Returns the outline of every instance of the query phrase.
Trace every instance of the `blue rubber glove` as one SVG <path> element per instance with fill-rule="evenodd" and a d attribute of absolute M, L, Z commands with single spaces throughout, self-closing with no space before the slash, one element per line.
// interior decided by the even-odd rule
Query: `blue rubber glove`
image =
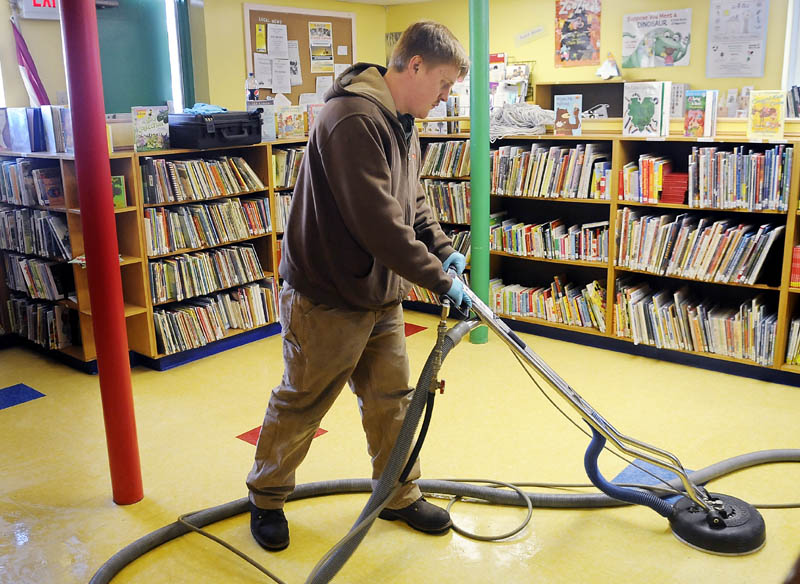
<path fill-rule="evenodd" d="M 463 273 L 466 266 L 466 257 L 462 254 L 458 252 L 453 252 L 443 263 L 443 271 L 447 272 L 448 268 L 452 266 L 456 271 L 459 275 Z"/>
<path fill-rule="evenodd" d="M 471 299 L 465 292 L 463 283 L 458 278 L 453 278 L 452 284 L 449 290 L 446 294 L 452 301 L 454 306 L 459 307 L 463 304 L 467 310 L 471 308 L 472 304 Z"/>

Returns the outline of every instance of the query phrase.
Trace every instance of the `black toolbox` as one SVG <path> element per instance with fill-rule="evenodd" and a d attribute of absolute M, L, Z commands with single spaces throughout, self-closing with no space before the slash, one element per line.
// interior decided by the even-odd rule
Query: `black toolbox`
<path fill-rule="evenodd" d="M 253 144 L 261 142 L 261 114 L 258 110 L 253 112 L 223 112 L 207 114 L 170 114 L 168 119 L 170 139 L 170 147 L 175 148 L 210 148 Z"/>

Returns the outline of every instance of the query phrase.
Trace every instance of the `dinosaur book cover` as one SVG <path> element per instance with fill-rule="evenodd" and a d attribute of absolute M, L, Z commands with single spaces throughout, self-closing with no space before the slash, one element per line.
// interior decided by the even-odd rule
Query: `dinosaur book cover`
<path fill-rule="evenodd" d="M 691 17 L 691 9 L 682 9 L 624 15 L 623 24 L 622 68 L 630 68 L 684 66 L 690 65 Z"/>
<path fill-rule="evenodd" d="M 748 114 L 748 125 L 747 134 L 748 138 L 784 139 L 784 117 L 786 92 L 779 90 L 755 90 L 750 92 L 750 98 Z"/>
<path fill-rule="evenodd" d="M 573 94 L 571 95 L 554 95 L 554 102 L 555 117 L 554 128 L 554 135 L 581 135 L 582 94 Z"/>
<path fill-rule="evenodd" d="M 625 83 L 623 97 L 623 136 L 657 137 L 668 135 L 671 94 L 671 82 L 638 82 L 636 83 Z"/>

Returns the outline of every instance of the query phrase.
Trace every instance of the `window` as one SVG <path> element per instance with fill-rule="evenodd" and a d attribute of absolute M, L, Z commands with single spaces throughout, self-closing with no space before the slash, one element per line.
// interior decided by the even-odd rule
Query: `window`
<path fill-rule="evenodd" d="M 793 86 L 800 85 L 800 1 L 796 0 L 789 0 L 787 10 L 787 23 L 782 82 L 782 88 L 788 90 Z"/>
<path fill-rule="evenodd" d="M 179 42 L 176 17 L 176 5 L 175 0 L 166 0 L 166 21 L 168 36 L 169 56 L 172 90 L 172 99 L 174 111 L 180 114 L 183 110 L 184 99 L 182 83 L 183 77 L 181 69 L 181 61 L 179 47 Z"/>

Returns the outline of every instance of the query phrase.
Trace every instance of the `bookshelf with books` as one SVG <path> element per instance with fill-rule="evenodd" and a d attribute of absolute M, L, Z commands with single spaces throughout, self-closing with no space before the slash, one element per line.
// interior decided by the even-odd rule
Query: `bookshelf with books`
<path fill-rule="evenodd" d="M 498 140 L 491 145 L 490 202 L 490 302 L 503 317 L 525 329 L 576 341 L 711 367 L 724 366 L 748 375 L 767 375 L 757 371 L 800 372 L 800 267 L 791 281 L 793 252 L 800 266 L 800 236 L 797 218 L 800 181 L 796 152 L 800 134 L 789 124 L 786 140 L 749 140 L 738 126 L 714 137 L 624 137 L 604 123 L 580 136 L 515 136 Z M 422 140 L 455 140 L 455 136 L 424 136 Z M 586 167 L 587 149 L 594 161 Z M 643 348 L 625 348 L 628 342 Z M 584 167 L 589 177 L 581 177 Z"/>
<path fill-rule="evenodd" d="M 275 277 L 276 272 L 275 191 L 273 184 L 270 142 L 254 145 L 198 150 L 172 149 L 136 154 L 138 182 L 142 206 L 138 219 L 145 256 L 146 310 L 148 345 L 140 353 L 152 367 L 166 368 L 214 351 L 271 334 L 268 326 L 277 321 Z"/>
<path fill-rule="evenodd" d="M 469 268 L 471 246 L 470 241 L 471 210 L 470 191 L 470 158 L 469 133 L 428 132 L 430 126 L 427 121 L 420 124 L 420 142 L 422 155 L 420 182 L 428 204 L 435 218 L 453 242 L 453 247 L 467 258 L 467 279 Z M 439 304 L 438 296 L 430 291 L 414 285 L 403 304 L 408 307 L 428 311 L 435 310 L 431 307 Z M 451 116 L 432 119 L 431 123 L 452 126 L 470 118 Z"/>
<path fill-rule="evenodd" d="M 96 356 L 84 256 L 83 235 L 77 183 L 73 153 L 29 153 L 0 151 L 0 168 L 2 172 L 2 193 L 0 197 L 0 246 L 3 258 L 3 284 L 0 288 L 4 329 L 45 348 L 66 356 L 68 361 L 87 371 L 94 371 Z M 143 271 L 143 250 L 140 242 L 132 154 L 113 154 L 110 161 L 111 173 L 119 185 L 115 210 L 129 347 L 134 350 L 145 348 L 140 332 L 146 310 Z"/>

